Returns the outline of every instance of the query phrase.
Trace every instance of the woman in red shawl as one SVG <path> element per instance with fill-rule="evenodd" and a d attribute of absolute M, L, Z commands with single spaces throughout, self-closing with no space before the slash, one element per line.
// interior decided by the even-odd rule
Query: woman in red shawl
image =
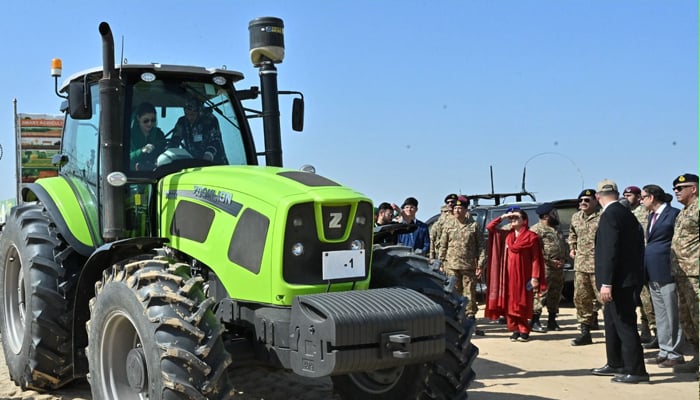
<path fill-rule="evenodd" d="M 507 329 L 513 332 L 510 341 L 529 341 L 530 326 L 528 320 L 532 318 L 533 310 L 533 296 L 546 289 L 543 256 L 539 238 L 536 233 L 529 230 L 527 213 L 518 207 L 511 207 L 506 214 L 496 218 L 487 224 L 487 229 L 489 233 L 489 269 L 487 277 L 487 300 L 485 316 L 491 319 L 496 319 L 503 315 L 506 315 Z M 508 219 L 510 223 L 510 230 L 498 229 L 499 225 L 504 219 Z"/>

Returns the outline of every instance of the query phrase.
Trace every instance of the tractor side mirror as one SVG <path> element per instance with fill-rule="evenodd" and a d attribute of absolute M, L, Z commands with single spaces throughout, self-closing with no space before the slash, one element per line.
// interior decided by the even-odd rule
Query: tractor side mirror
<path fill-rule="evenodd" d="M 300 132 L 303 130 L 304 122 L 304 102 L 303 98 L 293 98 L 292 117 L 292 130 Z"/>
<path fill-rule="evenodd" d="M 81 82 L 71 82 L 69 86 L 68 102 L 69 108 L 69 113 L 72 118 L 76 120 L 86 120 L 92 118 L 92 104 L 90 91 L 86 89 L 85 83 Z"/>

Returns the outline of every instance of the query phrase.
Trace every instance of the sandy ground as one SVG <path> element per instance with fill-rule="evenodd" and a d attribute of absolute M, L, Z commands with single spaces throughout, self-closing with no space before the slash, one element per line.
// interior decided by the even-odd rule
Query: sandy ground
<path fill-rule="evenodd" d="M 574 310 L 570 304 L 564 306 L 559 322 L 565 330 L 543 334 L 533 333 L 531 341 L 526 343 L 510 342 L 504 325 L 494 324 L 480 319 L 479 328 L 486 330 L 486 336 L 474 338 L 474 342 L 480 349 L 480 354 L 474 365 L 477 376 L 468 393 L 471 400 L 616 399 L 694 399 L 699 397 L 697 374 L 675 374 L 671 371 L 654 366 L 647 367 L 651 377 L 651 384 L 632 385 L 611 383 L 609 377 L 592 376 L 588 371 L 605 363 L 603 331 L 594 331 L 594 345 L 573 348 L 568 342 L 577 334 Z M 305 400 L 334 398 L 329 380 L 303 380 L 289 373 L 268 371 L 260 368 L 231 372 L 234 383 L 241 394 L 236 398 L 245 399 L 292 399 Z M 10 381 L 3 357 L 0 361 L 0 399 L 45 400 L 87 400 L 91 398 L 88 385 L 83 381 L 74 383 L 52 394 L 40 394 L 33 391 L 22 391 Z M 654 351 L 646 350 L 647 357 L 655 355 Z"/>
<path fill-rule="evenodd" d="M 593 345 L 571 347 L 570 340 L 578 334 L 574 308 L 569 303 L 561 311 L 559 322 L 564 331 L 531 334 L 531 341 L 525 343 L 509 341 L 510 332 L 506 332 L 505 325 L 492 324 L 482 320 L 480 326 L 487 334 L 482 337 L 477 337 L 474 341 L 481 350 L 474 367 L 478 377 L 469 390 L 469 398 L 473 400 L 499 399 L 505 400 L 576 399 L 643 399 L 647 400 L 666 399 L 697 399 L 699 395 L 697 374 L 675 374 L 672 370 L 647 365 L 651 384 L 626 384 L 612 383 L 609 377 L 601 377 L 590 374 L 590 369 L 603 366 L 605 362 L 605 340 L 602 330 L 593 331 Z M 645 357 L 655 356 L 657 351 L 645 350 Z"/>

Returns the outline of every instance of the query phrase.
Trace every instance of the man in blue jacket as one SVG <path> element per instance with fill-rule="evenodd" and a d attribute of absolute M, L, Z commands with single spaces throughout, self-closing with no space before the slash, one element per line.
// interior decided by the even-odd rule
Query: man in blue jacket
<path fill-rule="evenodd" d="M 416 253 L 425 255 L 427 258 L 430 247 L 429 227 L 423 222 L 416 219 L 416 215 L 418 208 L 418 201 L 413 197 L 408 197 L 403 203 L 401 209 L 402 222 L 404 223 L 417 225 L 417 229 L 410 233 L 406 233 L 398 235 L 398 243 L 412 248 Z"/>

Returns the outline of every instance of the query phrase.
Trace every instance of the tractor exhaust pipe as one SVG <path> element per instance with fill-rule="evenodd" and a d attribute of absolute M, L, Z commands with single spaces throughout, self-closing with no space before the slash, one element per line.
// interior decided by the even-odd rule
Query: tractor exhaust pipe
<path fill-rule="evenodd" d="M 283 20 L 273 17 L 260 17 L 249 22 L 250 46 L 250 55 L 253 65 L 259 68 L 259 72 L 261 83 L 262 109 L 265 146 L 266 165 L 282 167 L 282 153 L 280 119 L 277 79 L 277 70 L 274 64 L 283 62 L 284 50 Z"/>
<path fill-rule="evenodd" d="M 121 113 L 119 112 L 121 91 L 119 78 L 116 74 L 114 52 L 114 42 L 112 32 L 108 23 L 102 22 L 99 26 L 99 31 L 102 38 L 103 64 L 103 75 L 99 82 L 100 122 L 99 138 L 100 142 L 101 178 L 102 214 L 102 235 L 105 242 L 111 242 L 124 237 L 125 233 L 124 198 L 124 188 L 110 185 L 107 181 L 107 177 L 111 172 L 123 171 L 123 135 Z"/>

